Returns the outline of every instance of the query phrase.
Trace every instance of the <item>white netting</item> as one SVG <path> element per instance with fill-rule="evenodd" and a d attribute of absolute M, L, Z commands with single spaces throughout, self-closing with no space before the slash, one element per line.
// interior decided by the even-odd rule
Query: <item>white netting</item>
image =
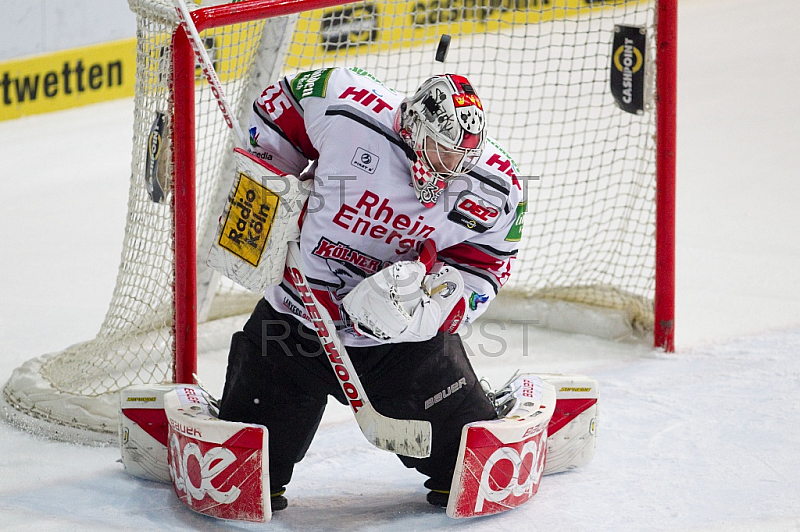
<path fill-rule="evenodd" d="M 653 39 L 654 9 L 652 2 L 572 0 L 469 1 L 465 0 L 407 2 L 383 0 L 302 13 L 297 19 L 285 18 L 229 26 L 202 33 L 229 97 L 241 117 L 247 116 L 254 95 L 280 74 L 335 64 L 361 67 L 401 92 L 413 91 L 427 76 L 444 71 L 467 74 L 484 102 L 490 131 L 519 163 L 529 203 L 519 257 L 506 290 L 539 298 L 621 309 L 637 329 L 652 329 L 654 280 L 654 217 L 655 213 L 654 112 L 649 108 L 640 116 L 624 113 L 615 106 L 607 86 L 614 24 L 644 25 Z M 138 60 L 132 170 L 126 234 L 117 284 L 105 321 L 95 339 L 34 360 L 17 369 L 3 390 L 3 399 L 18 411 L 66 426 L 76 426 L 108 435 L 116 432 L 116 393 L 130 384 L 170 381 L 172 377 L 173 255 L 171 206 L 152 202 L 144 186 L 147 140 L 158 112 L 165 116 L 165 150 L 182 137 L 171 133 L 171 38 L 178 21 L 170 0 L 128 0 L 137 16 Z M 228 185 L 225 179 L 232 139 L 199 72 L 196 87 L 197 227 L 212 227 Z M 202 265 L 209 234 L 199 233 L 198 305 L 201 321 L 251 310 L 255 297 L 223 281 Z M 432 61 L 440 33 L 454 37 L 445 66 Z M 172 175 L 170 157 L 162 157 L 162 175 Z M 274 72 L 263 65 L 284 57 Z"/>
<path fill-rule="evenodd" d="M 362 67 L 401 92 L 413 91 L 428 76 L 445 71 L 468 75 L 485 105 L 489 133 L 507 148 L 525 177 L 528 206 L 518 260 L 505 292 L 621 310 L 636 330 L 652 330 L 655 256 L 655 114 L 650 107 L 642 117 L 622 112 L 614 103 L 608 84 L 615 24 L 646 26 L 653 41 L 655 4 L 635 1 L 595 2 L 588 0 L 493 2 L 450 1 L 403 4 L 410 10 L 374 10 L 371 2 L 352 4 L 337 16 L 348 29 L 354 17 L 360 15 L 360 32 L 351 32 L 347 40 L 327 27 L 323 35 L 343 45 L 335 55 L 337 64 Z M 287 71 L 332 64 L 330 53 L 323 53 L 320 45 L 293 49 L 287 57 Z M 391 28 L 391 43 L 379 32 L 377 45 L 353 45 L 370 39 L 364 12 L 391 18 L 391 22 L 379 21 L 380 28 Z M 307 32 L 305 39 L 294 40 L 316 43 L 319 25 L 312 15 L 301 16 L 296 33 Z M 452 34 L 453 39 L 444 65 L 432 61 L 440 33 Z"/>

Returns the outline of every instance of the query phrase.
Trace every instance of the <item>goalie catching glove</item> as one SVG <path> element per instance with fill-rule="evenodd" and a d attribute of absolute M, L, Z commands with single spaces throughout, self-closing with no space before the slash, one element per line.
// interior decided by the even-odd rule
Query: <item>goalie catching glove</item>
<path fill-rule="evenodd" d="M 343 305 L 358 333 L 387 343 L 418 342 L 433 338 L 439 330 L 451 333 L 456 332 L 464 316 L 466 305 L 463 295 L 464 282 L 460 273 L 455 269 L 440 262 L 434 264 L 427 276 L 424 264 L 419 261 L 399 261 L 360 282 L 343 300 Z"/>

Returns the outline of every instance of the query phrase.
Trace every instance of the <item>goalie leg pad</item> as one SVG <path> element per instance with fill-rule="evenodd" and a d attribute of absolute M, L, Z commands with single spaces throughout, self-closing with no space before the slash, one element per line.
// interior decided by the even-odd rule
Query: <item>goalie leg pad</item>
<path fill-rule="evenodd" d="M 262 522 L 270 521 L 271 516 L 271 501 L 269 485 L 268 448 L 268 432 L 264 426 L 222 421 L 216 417 L 205 393 L 199 387 L 190 385 L 138 385 L 121 391 L 120 442 L 123 464 L 127 473 L 145 479 L 171 483 L 179 499 L 194 511 L 217 518 Z"/>
<path fill-rule="evenodd" d="M 137 385 L 126 388 L 120 392 L 120 420 L 119 430 L 121 460 L 126 473 L 147 480 L 169 483 L 170 479 L 167 464 L 168 424 L 164 410 L 163 395 L 174 388 L 174 385 Z"/>
<path fill-rule="evenodd" d="M 174 390 L 166 393 L 164 397 L 165 412 L 169 423 L 168 465 L 175 493 L 184 504 L 196 512 L 217 518 L 267 523 L 271 517 L 268 459 L 268 434 L 265 427 L 253 424 L 222 421 L 215 417 L 205 395 L 199 387 L 187 385 L 177 385 Z"/>
<path fill-rule="evenodd" d="M 544 473 L 546 475 L 562 472 L 589 464 L 593 459 L 597 442 L 597 429 L 599 386 L 596 380 L 582 375 L 538 374 L 541 378 L 555 387 L 557 400 L 555 411 L 550 423 L 549 429 L 547 457 Z"/>
<path fill-rule="evenodd" d="M 581 375 L 542 374 L 538 375 L 524 374 L 511 381 L 508 389 L 511 396 L 510 408 L 501 419 L 468 424 L 463 429 L 456 472 L 453 478 L 446 513 L 453 518 L 480 516 L 499 512 L 518 506 L 531 499 L 537 491 L 542 476 L 587 465 L 594 457 L 597 434 L 596 426 L 599 389 L 597 381 Z"/>
<path fill-rule="evenodd" d="M 532 498 L 538 490 L 544 468 L 547 446 L 548 425 L 555 409 L 556 393 L 552 385 L 535 376 L 522 374 L 514 383 L 518 400 L 513 412 L 502 419 L 472 423 L 464 426 L 455 473 L 452 480 L 446 515 L 453 518 L 475 517 L 497 513 L 519 506 Z"/>

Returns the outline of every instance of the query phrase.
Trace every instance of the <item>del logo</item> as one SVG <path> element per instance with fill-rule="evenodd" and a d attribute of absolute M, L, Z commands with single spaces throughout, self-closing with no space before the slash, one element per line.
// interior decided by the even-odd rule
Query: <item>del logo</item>
<path fill-rule="evenodd" d="M 351 162 L 352 165 L 369 174 L 374 174 L 379 160 L 378 156 L 360 147 L 356 151 Z"/>
<path fill-rule="evenodd" d="M 486 303 L 490 296 L 473 292 L 469 299 L 469 306 L 471 310 L 476 310 L 480 304 Z"/>
<path fill-rule="evenodd" d="M 477 232 L 481 233 L 493 227 L 499 217 L 500 212 L 499 208 L 493 205 L 484 199 L 469 191 L 464 191 L 459 194 L 454 207 L 448 215 L 448 220 L 455 222 Z"/>

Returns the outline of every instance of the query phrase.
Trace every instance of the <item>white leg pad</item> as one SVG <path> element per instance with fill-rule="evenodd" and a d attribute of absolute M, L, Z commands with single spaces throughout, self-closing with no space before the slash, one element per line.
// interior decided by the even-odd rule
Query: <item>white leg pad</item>
<path fill-rule="evenodd" d="M 163 397 L 165 393 L 174 389 L 174 385 L 137 385 L 126 388 L 120 392 L 120 404 L 119 429 L 121 460 L 126 472 L 136 477 L 148 480 L 169 483 L 170 479 L 167 462 L 168 424 L 164 408 Z"/>
<path fill-rule="evenodd" d="M 547 382 L 553 385 L 556 391 L 556 405 L 555 412 L 550 422 L 547 444 L 547 459 L 545 464 L 544 475 L 562 472 L 589 464 L 593 459 L 597 442 L 597 421 L 598 415 L 599 385 L 594 379 L 581 375 L 538 374 Z"/>
<path fill-rule="evenodd" d="M 447 515 L 454 518 L 470 517 L 493 514 L 514 508 L 532 499 L 538 490 L 542 476 L 584 466 L 593 460 L 596 444 L 597 401 L 599 397 L 598 382 L 582 375 L 540 374 L 522 374 L 509 385 L 515 400 L 511 409 L 502 419 L 467 424 L 463 429 L 456 469 L 451 486 Z"/>

